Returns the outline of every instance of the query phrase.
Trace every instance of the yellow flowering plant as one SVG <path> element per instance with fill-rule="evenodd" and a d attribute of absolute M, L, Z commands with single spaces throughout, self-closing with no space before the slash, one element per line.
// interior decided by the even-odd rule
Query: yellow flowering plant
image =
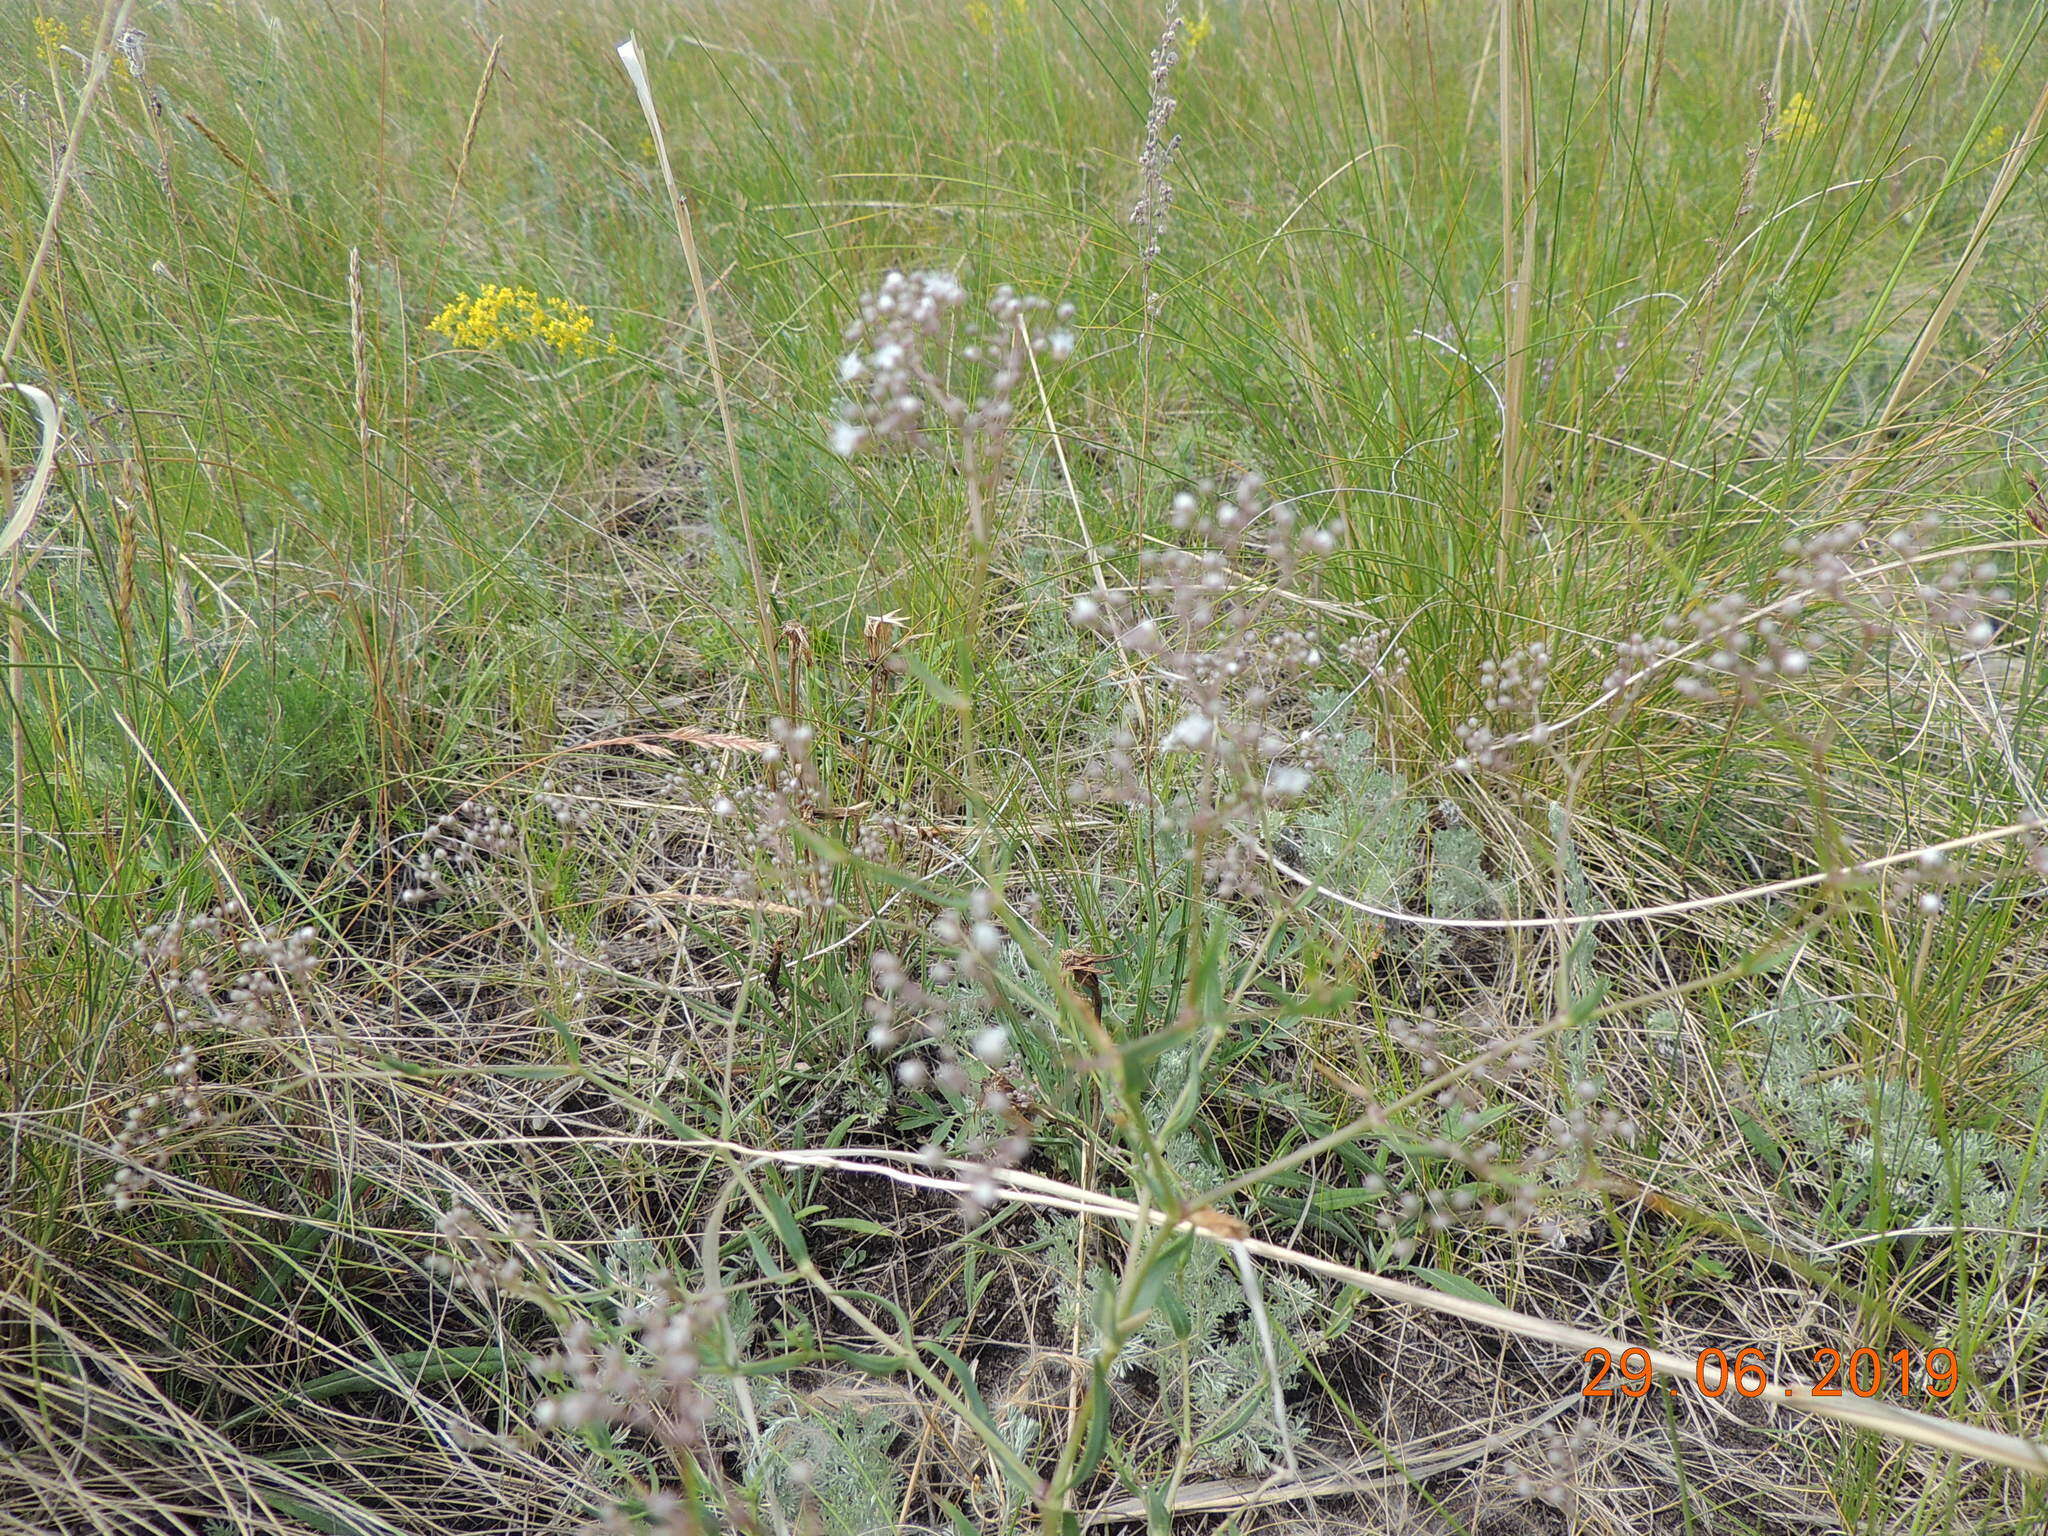
<path fill-rule="evenodd" d="M 567 357 L 587 357 L 599 351 L 617 352 L 616 342 L 610 335 L 596 336 L 594 318 L 584 305 L 560 296 L 544 297 L 531 288 L 484 283 L 474 296 L 465 291 L 450 300 L 429 324 L 428 330 L 445 336 L 455 347 L 485 351 L 520 342 L 536 343 Z"/>
<path fill-rule="evenodd" d="M 37 53 L 41 61 L 49 65 L 56 65 L 69 38 L 69 28 L 67 23 L 59 18 L 39 14 L 34 17 L 33 25 L 37 40 Z"/>
<path fill-rule="evenodd" d="M 997 12 L 987 0 L 970 0 L 965 11 L 966 18 L 976 31 L 985 37 L 994 36 Z M 1030 0 L 1005 0 L 1006 7 L 1014 20 L 1023 21 L 1029 13 Z"/>
<path fill-rule="evenodd" d="M 1794 140 L 1810 136 L 1818 132 L 1822 125 L 1822 120 L 1813 100 L 1804 91 L 1795 91 L 1778 113 L 1772 127 L 1772 137 Z"/>

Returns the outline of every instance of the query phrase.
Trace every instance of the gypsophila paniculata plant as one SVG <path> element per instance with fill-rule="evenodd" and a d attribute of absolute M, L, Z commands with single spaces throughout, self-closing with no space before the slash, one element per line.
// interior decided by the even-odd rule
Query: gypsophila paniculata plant
<path fill-rule="evenodd" d="M 815 728 L 778 717 L 768 723 L 769 745 L 760 753 L 764 782 L 725 789 L 712 800 L 712 814 L 732 829 L 739 843 L 731 890 L 741 899 L 779 902 L 809 913 L 824 914 L 839 905 L 832 870 L 813 844 L 799 834 L 828 808 L 828 797 L 817 765 Z"/>
<path fill-rule="evenodd" d="M 645 1298 L 620 1307 L 615 1324 L 601 1328 L 586 1317 L 575 1318 L 561 1330 L 559 1348 L 530 1362 L 530 1372 L 551 1389 L 534 1407 L 536 1427 L 569 1432 L 600 1425 L 637 1432 L 678 1450 L 702 1445 L 714 1404 L 699 1385 L 703 1336 L 723 1312 L 721 1300 L 687 1297 L 666 1276 Z"/>
<path fill-rule="evenodd" d="M 210 1117 L 209 1090 L 201 1075 L 200 1044 L 209 1035 L 232 1042 L 271 1037 L 294 1009 L 293 989 L 320 969 L 314 928 L 255 923 L 236 900 L 194 914 L 174 916 L 144 928 L 129 950 L 157 1004 L 151 1033 L 167 1043 L 171 1053 L 159 1070 L 167 1085 L 149 1093 L 127 1110 L 109 1151 L 118 1165 L 105 1190 L 117 1211 L 129 1210 L 175 1147 L 177 1132 L 201 1126 Z"/>
<path fill-rule="evenodd" d="M 518 827 L 497 804 L 471 799 L 436 818 L 416 840 L 413 853 L 403 866 L 396 896 L 402 906 L 420 906 L 449 896 L 466 878 L 478 873 L 487 861 L 516 853 L 521 845 Z"/>
<path fill-rule="evenodd" d="M 965 916 L 944 910 L 929 925 L 931 957 L 917 976 L 893 951 L 877 951 L 870 959 L 870 991 L 864 1002 L 868 1048 L 889 1065 L 900 1091 L 907 1095 L 937 1094 L 960 1117 L 963 1142 L 958 1155 L 989 1169 L 1018 1167 L 1030 1156 L 1036 1095 L 1032 1084 L 1016 1066 L 1016 1031 L 1023 1021 L 1012 994 L 1032 994 L 1047 1011 L 1051 1003 L 1000 919 L 995 893 L 983 888 L 970 894 Z M 999 1197 L 995 1182 L 986 1173 L 969 1179 L 962 1214 L 971 1219 L 992 1208 Z M 941 1150 L 934 1144 L 926 1150 L 935 1159 Z"/>
<path fill-rule="evenodd" d="M 660 1461 L 640 1453 L 643 1446 L 661 1447 L 669 1467 L 687 1461 L 721 1484 L 716 1458 L 701 1455 L 736 1438 L 728 1337 L 748 1326 L 727 1327 L 734 1310 L 724 1296 L 687 1293 L 636 1228 L 620 1230 L 597 1259 L 567 1259 L 546 1239 L 536 1218 L 521 1215 L 495 1225 L 459 1204 L 440 1217 L 435 1228 L 446 1249 L 429 1255 L 428 1268 L 458 1290 L 483 1303 L 522 1302 L 538 1307 L 555 1321 L 555 1346 L 529 1357 L 525 1369 L 538 1388 L 530 1419 L 536 1432 L 632 1451 L 613 1461 L 613 1470 L 632 1490 L 604 1505 L 580 1536 L 679 1536 L 704 1529 L 692 1500 L 658 1485 Z"/>
<path fill-rule="evenodd" d="M 1022 294 L 1004 283 L 977 310 L 966 287 L 950 272 L 889 271 L 875 290 L 863 297 L 857 317 L 846 328 L 838 378 L 844 393 L 829 442 L 841 456 L 925 448 L 945 437 L 968 487 L 971 536 L 977 545 L 987 543 L 993 501 L 1014 441 L 1018 390 L 1031 376 L 1034 359 L 1047 364 L 1065 361 L 1075 349 L 1074 306 Z"/>
<path fill-rule="evenodd" d="M 1258 896 L 1265 888 L 1266 866 L 1252 839 L 1270 811 L 1289 807 L 1309 789 L 1323 744 L 1299 712 L 1307 685 L 1325 661 L 1315 630 L 1278 619 L 1299 611 L 1283 607 L 1279 594 L 1313 591 L 1317 563 L 1336 549 L 1340 524 L 1303 524 L 1292 501 L 1272 499 L 1258 475 L 1245 475 L 1224 495 L 1209 483 L 1175 496 L 1170 520 L 1188 544 L 1142 552 L 1135 592 L 1103 585 L 1073 600 L 1069 622 L 1112 647 L 1158 700 L 1149 717 L 1165 726 L 1150 739 L 1140 738 L 1140 720 L 1127 720 L 1069 784 L 1070 800 L 1163 810 L 1186 840 L 1204 881 L 1221 896 Z"/>
<path fill-rule="evenodd" d="M 1505 1488 L 1515 1499 L 1539 1501 L 1557 1510 L 1571 1510 L 1578 1500 L 1581 1465 L 1589 1459 L 1594 1447 L 1594 1425 L 1590 1419 L 1582 1415 L 1568 1427 L 1548 1423 L 1509 1461 Z"/>
<path fill-rule="evenodd" d="M 1358 1187 L 1379 1202 L 1373 1216 L 1389 1258 L 1405 1263 L 1427 1243 L 1469 1225 L 1556 1241 L 1561 1228 L 1544 1213 L 1555 1197 L 1587 1186 L 1602 1146 L 1634 1144 L 1640 1131 L 1632 1114 L 1605 1100 L 1609 1089 L 1597 1079 L 1582 1076 L 1558 1086 L 1562 1070 L 1548 1041 L 1533 1041 L 1491 1009 L 1475 1009 L 1449 1021 L 1427 1006 L 1387 1021 L 1386 1039 L 1414 1079 L 1428 1082 L 1459 1068 L 1462 1074 L 1431 1096 L 1420 1124 L 1382 1120 L 1382 1140 L 1392 1154 L 1385 1170 L 1366 1175 Z"/>
<path fill-rule="evenodd" d="M 485 1222 L 466 1206 L 456 1204 L 437 1219 L 436 1230 L 448 1251 L 434 1251 L 426 1259 L 427 1269 L 477 1298 L 487 1298 L 521 1285 L 536 1264 L 535 1242 L 539 1236 L 539 1224 L 530 1216 L 513 1217 L 502 1229 Z"/>
<path fill-rule="evenodd" d="M 1551 696 L 1554 656 L 1547 642 L 1533 641 L 1482 663 L 1478 679 L 1480 709 L 1455 728 L 1459 751 L 1450 764 L 1460 774 L 1505 774 L 1527 761 L 1532 749 L 1554 748 L 1564 727 L 1590 717 L 1603 721 L 1649 697 L 1660 682 L 1687 703 L 1770 711 L 1803 679 L 1842 685 L 1870 667 L 1888 665 L 1891 645 L 1902 637 L 1934 642 L 1963 657 L 1991 645 L 2015 592 L 1996 554 L 1946 552 L 1939 542 L 1945 522 L 1939 513 L 1926 513 L 1884 534 L 1860 518 L 1785 538 L 1784 559 L 1759 593 L 1741 589 L 1711 593 L 1614 645 L 1598 698 L 1561 710 Z"/>

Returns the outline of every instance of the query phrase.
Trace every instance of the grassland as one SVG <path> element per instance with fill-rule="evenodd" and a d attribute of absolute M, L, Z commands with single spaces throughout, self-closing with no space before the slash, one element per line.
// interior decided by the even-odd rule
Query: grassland
<path fill-rule="evenodd" d="M 2039 172 L 2047 8 L 2020 0 L 1200 0 L 1171 10 L 1099 0 L 51 4 L 0 3 L 0 412 L 9 758 L 0 1203 L 0 1530 L 25 1533 L 1162 1531 L 2023 1533 L 2043 1530 L 2048 1083 L 2041 618 L 2048 533 L 2048 209 Z M 1876 1352 L 1884 1391 L 1794 1404 L 1694 1367 L 1709 1348 L 1811 1383 L 1819 1350 Z M 1657 1351 L 1644 1396 L 1583 1397 L 1599 1345 Z"/>

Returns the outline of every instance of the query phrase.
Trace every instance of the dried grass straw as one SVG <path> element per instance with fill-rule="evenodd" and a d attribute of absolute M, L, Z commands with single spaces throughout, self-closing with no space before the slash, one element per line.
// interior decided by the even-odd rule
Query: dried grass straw
<path fill-rule="evenodd" d="M 1463 1319 L 1495 1331 L 1537 1341 L 1577 1353 L 1597 1349 L 1618 1357 L 1625 1350 L 1642 1349 L 1656 1375 L 1682 1381 L 1696 1381 L 1697 1360 L 1488 1303 L 1431 1289 L 1246 1236 L 1237 1220 L 1213 1211 L 1197 1211 L 1177 1222 L 1160 1210 L 1030 1173 L 945 1162 L 946 1175 L 895 1164 L 920 1162 L 918 1154 L 877 1148 L 852 1153 L 766 1150 L 709 1140 L 677 1144 L 704 1152 L 719 1151 L 752 1161 L 881 1177 L 906 1186 L 965 1196 L 971 1179 L 993 1179 L 1006 1200 L 1083 1215 L 1187 1230 L 1247 1255 L 1320 1275 L 1389 1301 Z M 1872 1400 L 1814 1396 L 1809 1384 L 1769 1382 L 1754 1399 L 1841 1422 L 1869 1432 L 2048 1477 L 2048 1447 L 2036 1441 Z"/>

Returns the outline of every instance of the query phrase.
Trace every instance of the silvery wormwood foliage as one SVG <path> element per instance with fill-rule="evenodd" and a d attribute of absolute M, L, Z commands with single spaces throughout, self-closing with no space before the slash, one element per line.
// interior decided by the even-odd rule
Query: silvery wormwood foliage
<path fill-rule="evenodd" d="M 1775 1114 L 1806 1161 L 1817 1184 L 1845 1189 L 1854 1212 L 1876 1203 L 1881 1188 L 1900 1223 L 1945 1221 L 1958 1208 L 1966 1224 L 1992 1227 L 2036 1224 L 2047 1191 L 2038 1162 L 1986 1131 L 1967 1127 L 1939 1129 L 1942 1116 L 1920 1088 L 1905 1078 L 1885 1074 L 1862 1081 L 1841 1073 L 1852 1016 L 1841 1004 L 1806 987 L 1796 977 L 1787 979 L 1775 1004 L 1751 1018 L 1766 1049 L 1758 1076 L 1758 1096 Z"/>

